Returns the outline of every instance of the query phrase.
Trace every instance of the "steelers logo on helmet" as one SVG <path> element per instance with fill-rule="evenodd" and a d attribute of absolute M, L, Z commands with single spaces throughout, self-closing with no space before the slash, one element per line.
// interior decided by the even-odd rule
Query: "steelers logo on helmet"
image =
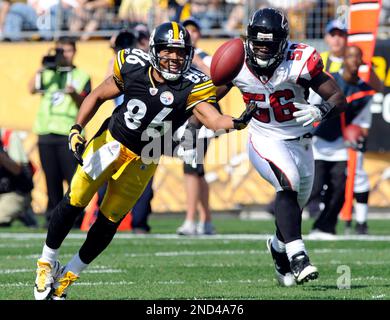
<path fill-rule="evenodd" d="M 253 14 L 247 27 L 246 52 L 249 63 L 255 68 L 269 68 L 278 66 L 282 62 L 287 45 L 289 33 L 288 21 L 287 18 L 283 12 L 272 8 L 265 8 L 258 10 Z"/>
<path fill-rule="evenodd" d="M 152 33 L 149 42 L 150 46 L 149 53 L 152 66 L 159 72 L 160 72 L 163 78 L 169 81 L 174 81 L 180 78 L 183 74 L 189 70 L 193 57 L 194 51 L 189 34 L 184 27 L 176 22 L 166 22 L 157 27 Z"/>

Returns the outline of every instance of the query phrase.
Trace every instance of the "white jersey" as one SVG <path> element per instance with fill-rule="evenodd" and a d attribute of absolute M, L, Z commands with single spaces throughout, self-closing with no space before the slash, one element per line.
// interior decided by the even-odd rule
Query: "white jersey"
<path fill-rule="evenodd" d="M 323 68 L 321 57 L 313 47 L 305 44 L 288 42 L 283 61 L 278 66 L 270 79 L 263 77 L 259 77 L 250 70 L 246 62 L 244 63 L 242 68 L 237 77 L 233 80 L 233 84 L 239 88 L 243 95 L 244 100 L 247 104 L 250 100 L 255 100 L 260 109 L 255 114 L 249 124 L 249 132 L 256 132 L 268 137 L 280 140 L 291 139 L 299 137 L 311 131 L 311 126 L 304 127 L 296 121 L 292 114 L 297 110 L 292 102 L 307 103 L 308 90 L 301 84 L 304 80 L 309 81 L 321 72 Z"/>

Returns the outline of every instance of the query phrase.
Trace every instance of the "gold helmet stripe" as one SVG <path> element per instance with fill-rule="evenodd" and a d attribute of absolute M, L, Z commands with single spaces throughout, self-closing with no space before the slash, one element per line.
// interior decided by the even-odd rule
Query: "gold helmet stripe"
<path fill-rule="evenodd" d="M 177 22 L 173 21 L 170 23 L 172 24 L 173 32 L 173 40 L 179 40 L 179 28 Z"/>

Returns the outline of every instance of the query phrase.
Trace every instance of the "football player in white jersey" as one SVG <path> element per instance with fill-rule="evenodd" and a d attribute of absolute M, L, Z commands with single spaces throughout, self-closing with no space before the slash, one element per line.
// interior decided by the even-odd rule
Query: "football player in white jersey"
<path fill-rule="evenodd" d="M 246 103 L 256 103 L 258 108 L 249 124 L 249 158 L 261 176 L 274 186 L 276 191 L 275 210 L 276 234 L 266 242 L 275 263 L 276 277 L 281 285 L 288 286 L 318 278 L 318 269 L 310 263 L 301 234 L 301 217 L 302 209 L 309 198 L 313 183 L 314 167 L 310 132 L 313 123 L 338 115 L 346 109 L 346 100 L 334 80 L 324 73 L 321 57 L 314 48 L 302 43 L 293 43 L 288 40 L 289 30 L 287 18 L 283 12 L 272 8 L 264 8 L 256 11 L 252 16 L 247 28 L 247 38 L 245 42 L 246 58 L 241 70 L 231 84 L 219 89 L 219 99 L 234 85 L 239 88 Z M 324 103 L 315 105 L 308 104 L 307 98 L 310 87 L 323 98 Z"/>

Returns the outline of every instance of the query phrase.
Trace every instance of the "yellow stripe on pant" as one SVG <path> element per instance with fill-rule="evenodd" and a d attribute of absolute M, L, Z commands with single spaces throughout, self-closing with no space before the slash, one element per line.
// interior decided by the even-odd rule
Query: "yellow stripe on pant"
<path fill-rule="evenodd" d="M 120 220 L 134 205 L 143 192 L 150 179 L 154 174 L 158 163 L 144 164 L 139 156 L 119 143 L 120 147 L 119 156 L 115 159 L 94 179 L 79 165 L 71 181 L 69 197 L 70 197 L 70 204 L 77 207 L 86 207 L 94 195 L 105 182 L 108 182 L 107 190 L 100 208 L 101 212 L 111 221 L 116 222 Z M 117 141 L 111 135 L 109 131 L 105 130 L 102 134 L 94 138 L 87 146 L 83 155 L 84 167 L 86 166 L 85 159 L 98 154 L 108 143 Z"/>

